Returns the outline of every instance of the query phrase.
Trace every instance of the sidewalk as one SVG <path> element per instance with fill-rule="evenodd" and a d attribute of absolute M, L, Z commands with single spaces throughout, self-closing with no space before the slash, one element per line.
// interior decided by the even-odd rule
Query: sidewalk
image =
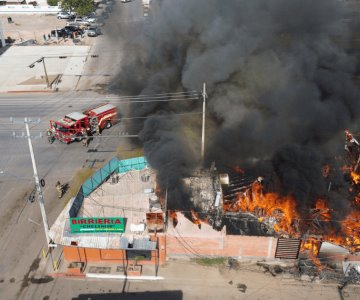
<path fill-rule="evenodd" d="M 0 93 L 9 92 L 27 92 L 36 91 L 47 92 L 57 90 L 65 91 L 74 90 L 80 78 L 90 50 L 90 46 L 11 46 L 0 58 Z M 46 74 L 50 83 L 54 83 L 51 88 L 47 88 Z M 44 56 L 44 61 L 41 60 Z"/>

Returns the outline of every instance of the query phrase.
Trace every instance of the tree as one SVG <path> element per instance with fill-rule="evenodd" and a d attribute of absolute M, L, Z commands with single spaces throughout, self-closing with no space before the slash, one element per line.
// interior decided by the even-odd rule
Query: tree
<path fill-rule="evenodd" d="M 58 4 L 58 0 L 47 0 L 48 5 L 53 6 L 57 6 Z"/>
<path fill-rule="evenodd" d="M 63 10 L 67 10 L 71 12 L 75 12 L 78 15 L 83 16 L 81 15 L 86 15 L 94 11 L 94 4 L 93 0 L 61 0 L 61 6 Z"/>

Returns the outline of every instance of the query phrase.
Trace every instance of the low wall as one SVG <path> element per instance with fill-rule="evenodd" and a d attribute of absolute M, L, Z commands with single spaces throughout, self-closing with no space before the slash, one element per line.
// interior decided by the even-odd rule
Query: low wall
<path fill-rule="evenodd" d="M 57 6 L 36 6 L 36 7 L 32 5 L 7 5 L 3 6 L 0 6 L 0 14 L 57 14 L 60 10 L 61 9 Z"/>
<path fill-rule="evenodd" d="M 277 239 L 273 237 L 240 236 L 229 235 L 219 238 L 210 238 L 190 237 L 182 236 L 181 238 L 174 236 L 166 236 L 166 251 L 168 257 L 186 256 L 195 257 L 199 255 L 210 256 L 217 256 L 232 257 L 240 259 L 250 259 L 254 258 L 259 259 L 274 259 L 276 249 Z"/>
<path fill-rule="evenodd" d="M 126 263 L 130 264 L 134 261 L 126 259 L 126 250 L 104 249 L 89 248 L 85 248 L 74 246 L 64 246 L 63 250 L 64 255 L 64 259 L 68 262 L 74 262 L 97 263 L 106 263 L 121 264 Z M 165 263 L 166 257 L 166 241 L 165 236 L 158 236 L 157 238 L 153 237 L 152 240 L 158 240 L 158 248 L 156 251 L 152 251 L 151 256 L 152 254 L 151 260 L 145 261 L 139 261 L 139 264 L 145 265 L 146 264 L 161 264 Z"/>

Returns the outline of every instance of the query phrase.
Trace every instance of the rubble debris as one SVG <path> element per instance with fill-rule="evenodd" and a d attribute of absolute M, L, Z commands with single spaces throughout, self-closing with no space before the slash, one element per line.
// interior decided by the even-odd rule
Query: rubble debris
<path fill-rule="evenodd" d="M 239 283 L 237 284 L 237 288 L 240 292 L 245 293 L 247 288 L 247 286 L 245 284 Z"/>
<path fill-rule="evenodd" d="M 349 284 L 358 284 L 360 281 L 360 273 L 357 271 L 355 266 L 351 266 L 347 273 L 347 275 L 341 281 L 339 287 L 338 285 L 338 290 L 340 298 L 343 299 L 344 299 L 343 293 L 343 289 Z"/>
<path fill-rule="evenodd" d="M 283 273 L 284 270 L 283 269 L 280 265 L 276 264 L 271 264 L 264 262 L 258 262 L 257 265 L 263 268 L 265 273 L 269 272 L 273 277 L 282 273 Z"/>
<path fill-rule="evenodd" d="M 233 258 L 229 258 L 227 262 L 227 265 L 229 269 L 238 270 L 240 268 L 240 264 L 237 260 Z"/>

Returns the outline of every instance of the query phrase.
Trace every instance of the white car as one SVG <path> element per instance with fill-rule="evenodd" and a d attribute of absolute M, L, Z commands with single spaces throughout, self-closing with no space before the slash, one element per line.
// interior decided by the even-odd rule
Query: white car
<path fill-rule="evenodd" d="M 96 22 L 96 18 L 92 17 L 91 17 L 86 16 L 82 18 L 82 20 L 87 22 L 90 23 L 95 23 Z"/>
<path fill-rule="evenodd" d="M 82 18 L 76 18 L 72 21 L 80 25 L 82 25 L 86 26 L 90 25 L 90 22 L 87 21 Z"/>
<path fill-rule="evenodd" d="M 57 16 L 58 19 L 73 19 L 74 17 L 74 15 L 68 12 L 62 11 L 58 13 Z"/>

